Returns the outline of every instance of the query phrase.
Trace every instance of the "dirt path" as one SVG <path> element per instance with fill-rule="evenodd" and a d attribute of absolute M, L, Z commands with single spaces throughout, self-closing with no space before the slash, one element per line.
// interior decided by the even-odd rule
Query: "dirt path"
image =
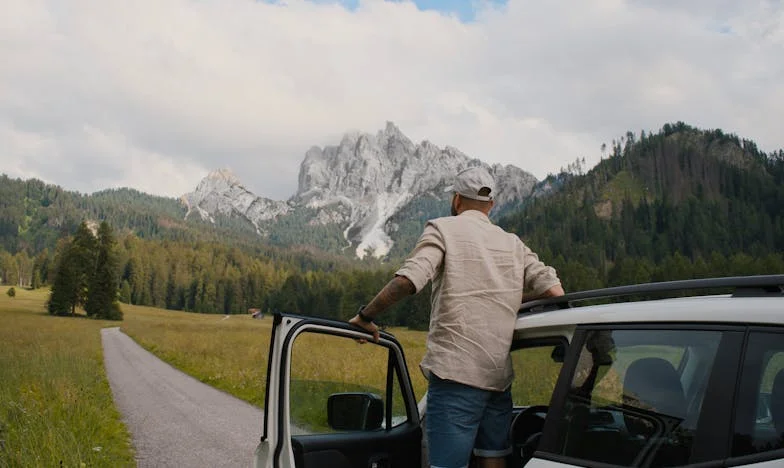
<path fill-rule="evenodd" d="M 102 338 L 105 364 L 114 399 L 131 434 L 136 453 L 138 467 L 178 467 L 189 466 L 212 467 L 246 467 L 252 465 L 253 454 L 262 432 L 263 412 L 254 406 L 204 384 L 174 368 L 145 350 L 117 328 L 102 329 Z"/>

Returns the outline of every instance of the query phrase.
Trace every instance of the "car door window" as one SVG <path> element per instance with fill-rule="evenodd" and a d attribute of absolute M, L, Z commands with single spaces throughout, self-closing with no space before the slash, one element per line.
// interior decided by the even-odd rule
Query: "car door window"
<path fill-rule="evenodd" d="M 545 406 L 549 404 L 557 379 L 561 369 L 567 343 L 565 339 L 554 339 L 552 343 L 538 344 L 518 343 L 519 348 L 512 350 L 511 355 L 515 377 L 512 386 L 511 391 L 514 407 Z"/>
<path fill-rule="evenodd" d="M 784 371 L 784 333 L 766 332 L 750 332 L 742 372 L 735 421 L 732 455 L 736 457 L 765 454 L 784 449 Z"/>
<path fill-rule="evenodd" d="M 704 395 L 722 335 L 721 331 L 687 330 L 661 330 L 604 329 L 589 331 L 580 352 L 564 407 L 564 416 L 558 425 L 556 454 L 586 461 L 606 463 L 621 466 L 679 466 L 688 464 Z"/>
<path fill-rule="evenodd" d="M 350 393 L 361 394 L 380 401 L 382 405 L 377 411 L 384 416 L 389 407 L 393 426 L 406 421 L 407 415 L 399 382 L 394 370 L 389 368 L 389 350 L 385 347 L 369 342 L 361 344 L 351 338 L 315 332 L 306 331 L 296 336 L 291 349 L 290 386 L 290 421 L 294 435 L 332 433 L 345 431 L 372 430 L 378 428 L 374 424 L 365 428 L 354 426 L 349 429 L 342 425 L 337 427 L 329 421 L 329 400 L 332 395 Z M 386 423 L 385 416 L 380 422 L 382 428 Z"/>
<path fill-rule="evenodd" d="M 530 457 L 538 446 L 554 389 L 562 367 L 568 344 L 567 339 L 560 337 L 553 338 L 516 341 L 510 353 L 515 377 L 512 384 L 511 391 L 515 414 L 510 430 L 510 436 L 512 447 L 512 455 L 511 466 L 522 466 Z"/>

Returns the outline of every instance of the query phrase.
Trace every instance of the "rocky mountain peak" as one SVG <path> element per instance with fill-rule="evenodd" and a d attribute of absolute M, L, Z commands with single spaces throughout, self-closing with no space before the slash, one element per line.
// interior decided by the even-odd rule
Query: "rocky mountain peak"
<path fill-rule="evenodd" d="M 201 180 L 197 187 L 196 191 L 204 194 L 212 192 L 215 193 L 221 192 L 234 186 L 242 186 L 242 184 L 238 177 L 228 168 L 220 168 L 212 171 L 205 177 Z"/>
<path fill-rule="evenodd" d="M 206 179 L 214 180 L 218 181 L 219 180 L 224 181 L 230 184 L 239 184 L 240 182 L 237 176 L 228 168 L 220 168 L 212 171 L 207 175 Z"/>
<path fill-rule="evenodd" d="M 200 182 L 196 192 L 182 197 L 190 211 L 197 211 L 203 216 L 215 213 L 237 213 L 249 219 L 261 233 L 265 224 L 292 212 L 308 213 L 308 224 L 339 224 L 343 231 L 346 242 L 354 248 L 357 256 L 362 257 L 368 252 L 377 257 L 386 256 L 394 242 L 389 233 L 388 220 L 418 197 L 427 196 L 446 199 L 443 188 L 451 183 L 456 172 L 471 166 L 485 166 L 497 179 L 500 194 L 496 205 L 522 200 L 530 195 L 536 182 L 533 176 L 514 166 L 488 165 L 477 159 L 472 159 L 454 147 L 441 148 L 426 140 L 418 144 L 411 141 L 391 120 L 376 134 L 355 132 L 345 134 L 336 146 L 313 146 L 306 153 L 300 167 L 297 193 L 287 202 L 276 202 L 258 197 L 247 191 L 230 171 L 224 169 L 212 172 Z"/>
<path fill-rule="evenodd" d="M 259 233 L 264 232 L 260 227 L 259 222 L 272 219 L 289 211 L 291 207 L 285 202 L 276 201 L 257 196 L 248 190 L 231 170 L 225 168 L 212 171 L 198 183 L 195 191 L 182 196 L 181 201 L 188 209 L 185 218 L 195 212 L 204 219 L 214 222 L 214 214 L 231 215 L 238 215 L 247 218 L 256 228 Z"/>

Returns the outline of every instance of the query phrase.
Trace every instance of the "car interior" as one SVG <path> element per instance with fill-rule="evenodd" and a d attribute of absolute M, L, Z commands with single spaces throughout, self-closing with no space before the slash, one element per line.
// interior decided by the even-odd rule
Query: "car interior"
<path fill-rule="evenodd" d="M 782 434 L 784 434 L 784 369 L 778 371 L 774 379 L 770 393 L 761 393 L 758 408 L 758 416 L 755 422 L 754 431 L 754 438 L 762 448 L 769 447 L 782 446 Z"/>
<path fill-rule="evenodd" d="M 734 449 L 734 455 L 750 454 L 783 449 L 784 444 L 784 351 L 779 348 L 755 354 L 753 350 L 748 353 L 748 359 L 759 361 L 759 366 L 747 365 L 748 374 L 745 378 L 751 398 L 755 399 L 753 406 L 739 405 L 736 429 L 738 435 Z"/>
<path fill-rule="evenodd" d="M 597 331 L 589 334 L 565 405 L 565 417 L 559 428 L 562 454 L 592 461 L 630 466 L 673 466 L 687 464 L 691 446 L 691 440 L 699 415 L 707 381 L 718 344 L 718 336 L 702 335 L 688 332 L 658 333 Z M 538 447 L 548 410 L 547 405 L 531 405 L 517 410 L 511 429 L 513 452 L 507 461 L 509 467 L 522 467 L 528 462 Z M 553 359 L 562 351 L 553 351 Z M 784 390 L 784 376 L 780 387 Z"/>

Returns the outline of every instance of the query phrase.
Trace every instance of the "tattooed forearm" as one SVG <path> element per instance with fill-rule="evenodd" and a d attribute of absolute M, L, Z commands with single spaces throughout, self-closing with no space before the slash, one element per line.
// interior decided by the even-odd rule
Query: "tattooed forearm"
<path fill-rule="evenodd" d="M 382 312 L 404 298 L 416 292 L 413 283 L 404 276 L 396 276 L 385 285 L 385 286 L 366 307 L 363 311 L 363 314 L 371 318 L 375 317 Z"/>

